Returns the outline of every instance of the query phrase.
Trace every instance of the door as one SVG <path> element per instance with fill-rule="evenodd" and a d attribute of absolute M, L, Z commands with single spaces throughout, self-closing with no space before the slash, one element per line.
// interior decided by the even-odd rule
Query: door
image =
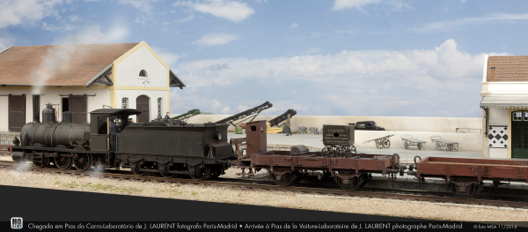
<path fill-rule="evenodd" d="M 10 132 L 20 132 L 22 127 L 25 125 L 26 115 L 26 100 L 25 95 L 9 95 L 8 105 L 9 111 L 8 119 L 9 123 L 8 128 Z"/>
<path fill-rule="evenodd" d="M 87 121 L 87 96 L 85 95 L 70 95 L 69 98 L 68 108 L 72 116 L 72 123 L 86 123 Z"/>
<path fill-rule="evenodd" d="M 136 109 L 142 113 L 138 115 L 137 123 L 138 122 L 149 122 L 149 100 L 148 96 L 144 95 L 141 95 L 137 97 L 136 102 Z"/>
<path fill-rule="evenodd" d="M 528 111 L 516 111 L 512 113 L 512 158 L 528 158 Z"/>

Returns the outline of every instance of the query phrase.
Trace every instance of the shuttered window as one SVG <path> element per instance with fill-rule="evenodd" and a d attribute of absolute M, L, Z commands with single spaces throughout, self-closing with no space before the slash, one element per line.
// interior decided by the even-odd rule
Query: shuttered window
<path fill-rule="evenodd" d="M 9 131 L 12 132 L 20 132 L 22 127 L 25 125 L 26 115 L 26 99 L 25 95 L 9 95 L 9 103 L 8 109 L 9 107 Z"/>
<path fill-rule="evenodd" d="M 72 115 L 72 123 L 86 123 L 87 121 L 87 96 L 85 95 L 69 95 L 69 110 Z"/>

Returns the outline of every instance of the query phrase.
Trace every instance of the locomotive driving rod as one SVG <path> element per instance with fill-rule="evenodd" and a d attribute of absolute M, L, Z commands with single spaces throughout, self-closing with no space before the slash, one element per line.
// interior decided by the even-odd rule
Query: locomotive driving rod
<path fill-rule="evenodd" d="M 250 122 L 263 110 L 270 109 L 273 105 L 267 101 L 265 103 L 261 105 L 247 110 L 242 112 L 226 118 L 216 122 L 215 123 L 219 124 L 223 124 L 228 123 L 236 127 L 236 126 L 233 122 L 238 120 L 241 119 L 254 115 Z"/>

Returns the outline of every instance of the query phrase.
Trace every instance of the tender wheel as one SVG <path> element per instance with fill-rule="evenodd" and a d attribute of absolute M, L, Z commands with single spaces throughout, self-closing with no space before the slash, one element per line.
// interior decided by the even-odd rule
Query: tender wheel
<path fill-rule="evenodd" d="M 164 167 L 159 169 L 159 174 L 164 177 L 171 178 L 177 176 L 177 174 L 169 173 L 169 171 L 172 171 L 170 167 L 167 169 L 165 169 Z"/>
<path fill-rule="evenodd" d="M 139 171 L 135 169 L 131 171 L 133 172 L 133 174 L 140 176 L 145 176 L 149 174 L 149 172 L 143 171 Z M 138 166 L 141 168 L 146 168 L 146 165 L 143 164 L 143 165 Z"/>
<path fill-rule="evenodd" d="M 57 157 L 54 159 L 54 163 L 57 168 L 64 170 L 70 169 L 72 167 L 73 163 L 73 162 L 71 157 L 67 157 L 59 156 L 61 157 Z"/>
<path fill-rule="evenodd" d="M 336 175 L 335 180 L 340 187 L 344 190 L 351 191 L 358 189 L 360 186 L 359 181 L 360 183 L 360 180 L 358 176 L 355 176 L 348 180 L 348 183 L 345 184 L 343 180 L 337 176 Z"/>
<path fill-rule="evenodd" d="M 390 148 L 391 142 L 390 144 L 390 140 L 386 139 L 383 144 L 383 148 Z"/>
<path fill-rule="evenodd" d="M 162 177 L 171 178 L 175 177 L 178 175 L 176 174 L 168 173 L 161 171 L 159 173 Z"/>
<path fill-rule="evenodd" d="M 78 158 L 73 160 L 75 168 L 80 171 L 86 171 L 90 169 L 92 167 L 93 159 L 91 154 L 81 153 L 78 154 Z"/>

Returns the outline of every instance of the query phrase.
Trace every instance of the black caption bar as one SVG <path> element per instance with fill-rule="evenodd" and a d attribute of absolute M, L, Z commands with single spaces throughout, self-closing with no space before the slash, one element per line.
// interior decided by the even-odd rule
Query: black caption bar
<path fill-rule="evenodd" d="M 2 229 L 7 229 L 11 228 L 12 231 L 19 231 L 19 229 L 14 229 L 13 226 L 17 226 L 23 230 L 43 231 L 48 230 L 155 230 L 187 231 L 206 230 L 294 230 L 298 231 L 315 230 L 348 231 L 352 230 L 385 231 L 406 231 L 445 230 L 494 230 L 498 229 L 503 230 L 514 230 L 521 229 L 525 230 L 528 226 L 528 223 L 522 222 L 497 222 L 501 224 L 483 224 L 459 222 L 441 222 L 437 221 L 403 222 L 236 222 L 231 222 L 22 222 L 24 225 L 13 225 L 12 222 L 8 223 L 2 222 Z"/>

